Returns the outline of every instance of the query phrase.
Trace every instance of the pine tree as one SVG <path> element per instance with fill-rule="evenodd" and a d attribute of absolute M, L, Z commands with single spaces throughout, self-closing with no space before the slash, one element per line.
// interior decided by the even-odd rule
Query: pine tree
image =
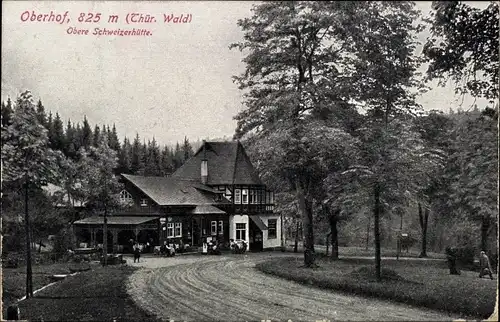
<path fill-rule="evenodd" d="M 49 130 L 49 137 L 50 147 L 54 150 L 63 151 L 65 139 L 63 125 L 62 121 L 58 113 L 56 111 L 56 115 Z"/>
<path fill-rule="evenodd" d="M 147 173 L 149 173 L 149 175 L 157 176 L 161 175 L 160 162 L 161 164 L 161 157 L 160 153 L 159 148 L 154 137 L 152 141 L 148 143 L 147 159 L 146 166 Z"/>
<path fill-rule="evenodd" d="M 138 133 L 136 133 L 136 137 L 134 139 L 132 146 L 132 147 L 131 170 L 132 174 L 137 174 L 144 173 L 144 165 L 142 157 L 142 146 L 140 142 L 140 138 Z"/>
<path fill-rule="evenodd" d="M 84 116 L 82 132 L 82 146 L 86 149 L 87 149 L 92 145 L 92 141 L 93 137 L 92 134 L 92 130 L 86 116 Z"/>
<path fill-rule="evenodd" d="M 79 123 L 77 123 L 76 125 L 76 129 L 74 126 L 74 139 L 73 141 L 75 146 L 75 150 L 79 152 L 80 152 L 80 149 L 83 148 L 83 137 L 82 128 L 81 128 Z"/>
<path fill-rule="evenodd" d="M 186 136 L 182 147 L 183 157 L 183 163 L 191 157 L 194 153 L 192 146 Z"/>
<path fill-rule="evenodd" d="M 39 123 L 45 127 L 47 123 L 45 109 L 41 101 L 41 99 L 38 100 L 37 106 L 36 113 Z"/>
<path fill-rule="evenodd" d="M 52 134 L 53 130 L 53 118 L 52 113 L 53 112 L 49 111 L 49 115 L 47 119 L 47 121 L 46 128 L 48 132 L 49 141 L 50 143 L 50 138 Z"/>
<path fill-rule="evenodd" d="M 108 133 L 109 140 L 109 144 L 110 148 L 118 152 L 120 149 L 120 144 L 115 124 L 113 124 L 111 132 Z"/>
<path fill-rule="evenodd" d="M 179 143 L 177 141 L 173 155 L 173 159 L 174 171 L 181 167 L 183 163 L 184 159 L 184 155 Z"/>
<path fill-rule="evenodd" d="M 6 142 L 7 138 L 6 131 L 9 125 L 11 124 L 12 116 L 14 112 L 12 108 L 12 104 L 9 97 L 8 97 L 7 104 L 3 103 L 2 101 L 1 108 L 1 138 L 2 136 L 1 144 L 2 148 Z"/>
<path fill-rule="evenodd" d="M 66 131 L 66 139 L 64 152 L 66 156 L 74 160 L 76 159 L 78 149 L 77 151 L 75 144 L 75 131 L 72 124 L 70 119 L 69 119 L 67 124 Z"/>
<path fill-rule="evenodd" d="M 148 151 L 149 153 L 148 145 L 144 139 L 140 149 L 140 154 L 141 160 L 143 167 L 138 173 L 140 175 L 149 175 L 150 169 L 152 168 L 148 167 L 147 168 L 148 156 Z M 150 146 L 150 141 L 149 144 Z"/>
<path fill-rule="evenodd" d="M 2 126 L 7 126 L 10 124 L 13 112 L 12 103 L 10 99 L 10 98 L 7 99 L 7 103 L 6 105 L 3 101 L 2 103 L 1 114 L 1 121 Z"/>
<path fill-rule="evenodd" d="M 96 123 L 93 133 L 93 138 L 92 143 L 93 141 L 93 146 L 96 147 L 98 146 L 98 144 L 100 137 L 100 129 L 98 125 Z"/>
<path fill-rule="evenodd" d="M 132 148 L 132 147 L 129 140 L 126 136 L 123 141 L 123 145 L 118 154 L 119 159 L 118 164 L 118 168 L 117 172 L 119 173 L 123 173 L 127 174 L 131 173 Z"/>
<path fill-rule="evenodd" d="M 161 153 L 160 171 L 160 175 L 162 176 L 166 176 L 171 174 L 174 170 L 173 159 L 171 151 L 167 145 L 165 145 Z"/>

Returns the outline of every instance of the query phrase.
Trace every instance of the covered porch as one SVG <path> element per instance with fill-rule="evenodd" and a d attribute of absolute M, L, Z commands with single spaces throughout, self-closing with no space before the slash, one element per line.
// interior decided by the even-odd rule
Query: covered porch
<path fill-rule="evenodd" d="M 159 244 L 159 216 L 107 216 L 107 236 L 108 252 L 120 253 L 127 252 L 132 252 L 132 247 L 135 242 L 146 245 L 148 242 L 152 246 Z M 79 220 L 74 222 L 74 231 L 78 247 L 81 244 L 85 244 L 86 248 L 98 248 L 103 247 L 104 216 L 94 216 Z"/>
<path fill-rule="evenodd" d="M 216 240 L 223 246 L 229 243 L 229 217 L 226 212 L 212 205 L 198 205 L 188 211 L 181 213 L 166 214 L 160 218 L 161 231 L 160 232 L 160 244 L 166 243 L 169 244 L 182 244 L 197 247 L 201 247 L 204 241 Z"/>

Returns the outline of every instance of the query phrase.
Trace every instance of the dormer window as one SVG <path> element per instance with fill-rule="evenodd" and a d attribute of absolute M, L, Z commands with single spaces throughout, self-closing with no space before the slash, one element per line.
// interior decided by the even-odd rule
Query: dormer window
<path fill-rule="evenodd" d="M 129 204 L 133 202 L 133 200 L 132 196 L 128 191 L 124 190 L 122 190 L 119 195 L 120 199 L 120 202 L 124 204 Z"/>
<path fill-rule="evenodd" d="M 141 201 L 141 206 L 144 207 L 148 206 L 148 203 L 146 198 L 142 198 Z"/>

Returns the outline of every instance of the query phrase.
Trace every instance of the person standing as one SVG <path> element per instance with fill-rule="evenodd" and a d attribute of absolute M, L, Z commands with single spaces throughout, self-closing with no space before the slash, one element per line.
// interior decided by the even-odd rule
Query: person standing
<path fill-rule="evenodd" d="M 138 263 L 140 259 L 140 249 L 138 244 L 137 243 L 134 247 L 134 264 L 137 260 Z"/>
<path fill-rule="evenodd" d="M 480 256 L 479 263 L 480 261 L 480 272 L 479 276 L 481 279 L 484 275 L 489 274 L 489 275 L 492 281 L 493 280 L 492 271 L 490 261 L 488 257 L 485 252 L 486 251 L 481 251 Z"/>

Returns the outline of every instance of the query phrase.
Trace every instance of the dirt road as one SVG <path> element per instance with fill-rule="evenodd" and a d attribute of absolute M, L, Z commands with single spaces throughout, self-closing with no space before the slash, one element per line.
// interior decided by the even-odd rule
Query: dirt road
<path fill-rule="evenodd" d="M 139 305 L 165 320 L 225 320 L 229 321 L 282 320 L 361 320 L 395 320 L 399 321 L 418 320 L 434 321 L 439 320 L 451 320 L 452 318 L 443 313 L 375 299 L 369 299 L 315 288 L 284 280 L 261 273 L 254 268 L 256 263 L 267 259 L 271 256 L 292 256 L 279 253 L 263 253 L 259 254 L 216 256 L 180 256 L 173 258 L 141 258 L 141 264 L 130 264 L 143 267 L 132 275 L 127 286 L 130 294 Z"/>

